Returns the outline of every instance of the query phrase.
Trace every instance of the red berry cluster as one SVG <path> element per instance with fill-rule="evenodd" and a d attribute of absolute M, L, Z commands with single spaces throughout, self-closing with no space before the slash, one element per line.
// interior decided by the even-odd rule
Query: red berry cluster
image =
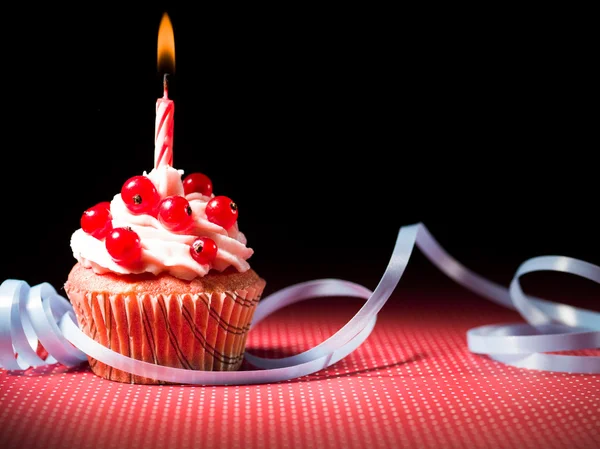
<path fill-rule="evenodd" d="M 156 217 L 165 228 L 173 232 L 182 232 L 188 229 L 192 223 L 192 210 L 188 201 L 182 196 L 170 196 L 162 199 L 152 181 L 147 176 L 134 176 L 125 182 L 121 190 L 121 197 L 130 212 L 137 215 L 146 214 Z M 113 228 L 109 202 L 102 202 L 86 210 L 81 217 L 81 228 L 90 235 L 100 240 L 105 239 L 105 246 L 114 261 L 123 265 L 135 264 L 141 257 L 141 243 L 138 234 L 130 228 Z M 236 204 L 227 196 L 216 196 L 207 203 L 205 212 L 209 221 L 226 229 L 232 228 L 238 217 L 238 209 Z M 190 254 L 199 264 L 207 264 L 215 259 L 218 248 L 212 238 L 200 237 L 190 245 Z M 213 186 L 210 178 L 201 173 L 192 173 L 183 179 L 184 195 L 197 192 L 207 196 L 212 196 Z"/>

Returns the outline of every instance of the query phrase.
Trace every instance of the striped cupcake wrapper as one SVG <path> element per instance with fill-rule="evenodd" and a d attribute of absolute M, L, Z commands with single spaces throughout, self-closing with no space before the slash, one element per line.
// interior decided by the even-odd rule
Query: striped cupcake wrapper
<path fill-rule="evenodd" d="M 135 359 L 166 366 L 196 370 L 217 371 L 237 371 L 242 364 L 248 331 L 263 288 L 260 284 L 245 289 L 233 292 L 174 295 L 125 294 L 110 295 L 96 292 L 70 292 L 70 299 L 76 313 L 78 323 L 83 332 L 101 344 L 117 352 Z M 141 384 L 158 384 L 163 382 L 130 374 L 106 365 L 90 357 L 89 361 L 92 371 L 100 377 L 121 382 Z"/>

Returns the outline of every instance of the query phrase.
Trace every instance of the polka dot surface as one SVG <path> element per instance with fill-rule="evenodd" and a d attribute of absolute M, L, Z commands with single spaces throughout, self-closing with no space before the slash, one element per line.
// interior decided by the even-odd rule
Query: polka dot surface
<path fill-rule="evenodd" d="M 97 378 L 86 365 L 72 370 L 56 364 L 19 373 L 0 370 L 0 448 L 192 448 L 401 448 L 600 448 L 600 376 L 516 369 L 468 352 L 465 332 L 473 326 L 522 320 L 517 314 L 484 301 L 467 298 L 393 298 L 383 308 L 373 334 L 357 351 L 328 369 L 304 378 L 273 384 L 237 386 L 152 386 L 124 384 Z M 290 355 L 314 346 L 340 328 L 363 303 L 349 298 L 304 302 L 281 311 L 259 324 L 249 335 L 248 351 L 268 358 Z"/>

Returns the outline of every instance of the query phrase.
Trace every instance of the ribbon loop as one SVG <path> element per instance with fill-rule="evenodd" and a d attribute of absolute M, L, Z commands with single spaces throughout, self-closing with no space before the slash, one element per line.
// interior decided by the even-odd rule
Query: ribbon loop
<path fill-rule="evenodd" d="M 248 362 L 260 369 L 234 372 L 216 372 L 189 370 L 157 365 L 130 358 L 109 349 L 84 334 L 76 324 L 76 318 L 69 301 L 61 296 L 46 282 L 31 288 L 23 281 L 8 279 L 0 287 L 0 368 L 19 370 L 38 365 L 58 362 L 68 366 L 80 364 L 89 356 L 115 368 L 137 375 L 169 382 L 208 385 L 249 384 L 283 381 L 315 373 L 339 361 L 354 351 L 368 338 L 376 323 L 377 315 L 400 281 L 415 246 L 419 248 L 432 263 L 455 282 L 493 302 L 518 311 L 527 322 L 504 325 L 489 325 L 471 329 L 467 333 L 467 343 L 470 351 L 516 367 L 563 372 L 600 373 L 600 356 L 547 354 L 551 352 L 580 350 L 600 347 L 600 313 L 525 295 L 519 281 L 523 275 L 538 271 L 558 271 L 572 274 L 600 283 L 600 267 L 587 262 L 563 256 L 543 256 L 530 259 L 521 264 L 508 288 L 498 285 L 467 269 L 445 251 L 421 223 L 401 227 L 388 266 L 374 291 L 352 282 L 334 279 L 315 280 L 287 287 L 261 300 L 255 312 L 252 327 L 284 307 L 311 298 L 339 296 L 360 298 L 367 301 L 360 309 L 340 330 L 318 345 L 300 354 L 278 359 L 261 358 L 249 353 L 244 354 Z M 34 349 L 38 338 L 50 355 L 45 361 L 40 359 Z"/>
<path fill-rule="evenodd" d="M 15 370 L 26 369 L 30 366 L 38 365 L 43 362 L 32 349 L 34 345 L 30 345 L 27 333 L 31 336 L 29 321 L 26 319 L 22 320 L 23 305 L 29 292 L 29 285 L 22 281 L 10 280 L 6 280 L 0 287 L 0 367 Z M 27 327 L 28 333 L 24 332 Z"/>

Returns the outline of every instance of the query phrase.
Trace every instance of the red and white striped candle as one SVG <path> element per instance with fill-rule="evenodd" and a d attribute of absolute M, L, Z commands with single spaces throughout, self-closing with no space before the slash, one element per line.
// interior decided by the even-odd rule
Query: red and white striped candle
<path fill-rule="evenodd" d="M 164 93 L 163 97 L 158 99 L 156 105 L 155 140 L 155 157 L 154 164 L 155 168 L 165 165 L 173 166 L 173 142 L 174 120 L 174 102 L 168 98 L 168 89 L 167 78 L 165 74 L 163 83 Z"/>
<path fill-rule="evenodd" d="M 158 70 L 164 73 L 163 78 L 163 88 L 164 92 L 163 97 L 158 99 L 156 105 L 155 140 L 155 153 L 154 164 L 155 168 L 163 166 L 173 166 L 173 140 L 174 118 L 174 102 L 168 98 L 168 86 L 167 73 L 174 73 L 175 67 L 175 46 L 173 28 L 168 14 L 164 13 L 159 27 L 157 51 L 157 66 Z"/>

